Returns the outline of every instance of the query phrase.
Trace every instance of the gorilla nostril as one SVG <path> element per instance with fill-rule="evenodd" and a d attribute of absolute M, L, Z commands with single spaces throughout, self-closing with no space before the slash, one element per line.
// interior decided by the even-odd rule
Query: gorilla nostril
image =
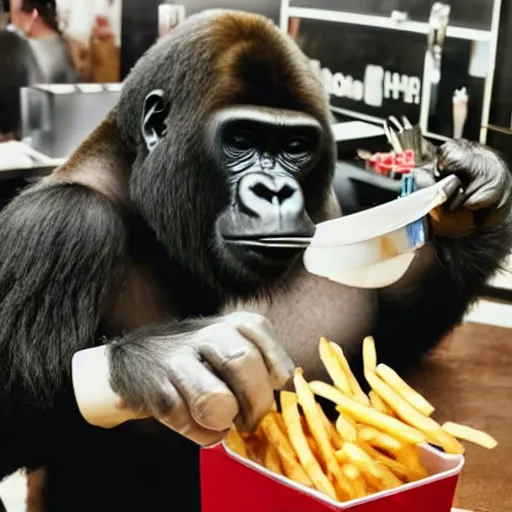
<path fill-rule="evenodd" d="M 265 200 L 273 204 L 276 199 L 280 205 L 292 197 L 297 190 L 292 187 L 287 185 L 282 186 L 279 190 L 273 190 L 269 188 L 269 187 L 262 183 L 258 183 L 253 185 L 250 189 L 256 196 Z"/>
<path fill-rule="evenodd" d="M 276 195 L 275 191 L 270 190 L 267 186 L 262 183 L 258 183 L 254 185 L 249 189 L 256 195 L 256 196 L 265 200 L 269 202 L 273 202 L 273 199 Z"/>
<path fill-rule="evenodd" d="M 295 194 L 296 190 L 292 187 L 288 185 L 284 185 L 281 189 L 277 194 L 280 203 L 282 203 L 289 199 Z"/>

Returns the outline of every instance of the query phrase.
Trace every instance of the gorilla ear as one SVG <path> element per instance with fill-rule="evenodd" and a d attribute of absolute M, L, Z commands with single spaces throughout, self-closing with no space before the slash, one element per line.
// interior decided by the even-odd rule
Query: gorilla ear
<path fill-rule="evenodd" d="M 142 133 L 147 150 L 151 152 L 161 139 L 166 134 L 167 130 L 166 120 L 169 109 L 164 100 L 164 92 L 161 90 L 153 90 L 145 97 L 141 128 Z"/>

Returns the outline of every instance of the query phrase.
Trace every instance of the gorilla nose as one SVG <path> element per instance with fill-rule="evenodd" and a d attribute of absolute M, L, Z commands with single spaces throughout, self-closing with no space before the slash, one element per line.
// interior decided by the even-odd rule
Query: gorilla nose
<path fill-rule="evenodd" d="M 258 197 L 268 201 L 273 204 L 281 204 L 285 201 L 289 199 L 297 192 L 297 188 L 292 186 L 287 183 L 270 187 L 266 184 L 259 182 L 252 186 L 251 191 L 254 194 Z"/>
<path fill-rule="evenodd" d="M 236 227 L 232 227 L 238 234 L 238 238 L 253 238 L 279 236 L 311 236 L 314 232 L 314 226 L 306 212 L 303 193 L 298 181 L 291 176 L 283 175 L 274 175 L 258 172 L 253 172 L 243 177 L 239 182 L 237 198 L 238 210 L 241 215 L 237 217 Z"/>
<path fill-rule="evenodd" d="M 239 188 L 239 201 L 248 214 L 262 218 L 273 217 L 279 216 L 283 218 L 290 217 L 295 217 L 301 214 L 304 210 L 304 200 L 302 192 L 296 180 L 291 177 L 285 176 L 270 176 L 263 174 L 256 173 L 245 176 L 241 181 Z"/>

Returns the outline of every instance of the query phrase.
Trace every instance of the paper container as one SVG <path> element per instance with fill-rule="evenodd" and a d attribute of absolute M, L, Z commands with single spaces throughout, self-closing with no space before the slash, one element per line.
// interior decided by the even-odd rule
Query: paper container
<path fill-rule="evenodd" d="M 405 485 L 398 489 L 376 494 L 370 497 L 341 504 L 333 501 L 319 493 L 312 491 L 274 474 L 252 462 L 240 457 L 222 445 L 211 449 L 201 450 L 201 476 L 202 512 L 325 512 L 329 511 L 378 512 L 450 512 L 453 504 L 458 479 L 464 463 L 464 457 L 446 455 L 426 445 L 421 447 L 422 461 L 432 476 L 419 482 Z"/>
<path fill-rule="evenodd" d="M 428 213 L 445 203 L 447 199 L 445 190 L 451 181 L 459 180 L 454 176 L 450 176 L 435 185 L 401 198 L 365 211 L 325 222 L 318 225 L 310 245 L 303 254 L 303 263 L 308 272 L 348 286 L 363 288 L 383 288 L 399 281 L 411 266 L 417 250 L 424 246 L 428 239 L 429 229 Z"/>
<path fill-rule="evenodd" d="M 426 243 L 429 226 L 426 219 L 421 220 L 388 234 L 358 243 L 335 246 L 317 247 L 312 245 L 305 252 L 303 256 L 303 263 L 308 272 L 348 286 L 363 288 L 383 288 L 399 281 L 405 274 L 410 267 L 415 257 L 416 251 Z"/>

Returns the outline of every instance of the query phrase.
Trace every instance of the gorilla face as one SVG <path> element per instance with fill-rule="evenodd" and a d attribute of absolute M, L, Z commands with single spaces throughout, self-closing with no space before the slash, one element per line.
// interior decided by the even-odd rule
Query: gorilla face
<path fill-rule="evenodd" d="M 329 125 L 328 104 L 324 93 L 301 51 L 269 21 L 259 16 L 217 13 L 211 16 L 192 17 L 141 59 L 125 82 L 117 114 L 125 145 L 131 146 L 136 154 L 130 181 L 131 196 L 135 206 L 173 262 L 199 282 L 214 288 L 225 296 L 244 297 L 258 294 L 282 279 L 300 255 L 297 249 L 267 247 L 260 239 L 312 236 L 324 209 L 335 161 L 335 145 Z"/>
<path fill-rule="evenodd" d="M 301 184 L 318 163 L 323 147 L 322 128 L 316 120 L 305 114 L 273 108 L 260 108 L 248 106 L 235 106 L 222 109 L 213 115 L 208 127 L 208 140 L 214 163 L 226 177 L 222 185 L 229 189 L 229 204 L 219 216 L 216 225 L 217 240 L 233 265 L 248 267 L 263 278 L 273 278 L 288 267 L 298 254 L 298 249 L 279 249 L 267 247 L 261 240 L 283 237 L 311 237 L 314 233 L 315 227 L 306 209 L 304 194 Z"/>

